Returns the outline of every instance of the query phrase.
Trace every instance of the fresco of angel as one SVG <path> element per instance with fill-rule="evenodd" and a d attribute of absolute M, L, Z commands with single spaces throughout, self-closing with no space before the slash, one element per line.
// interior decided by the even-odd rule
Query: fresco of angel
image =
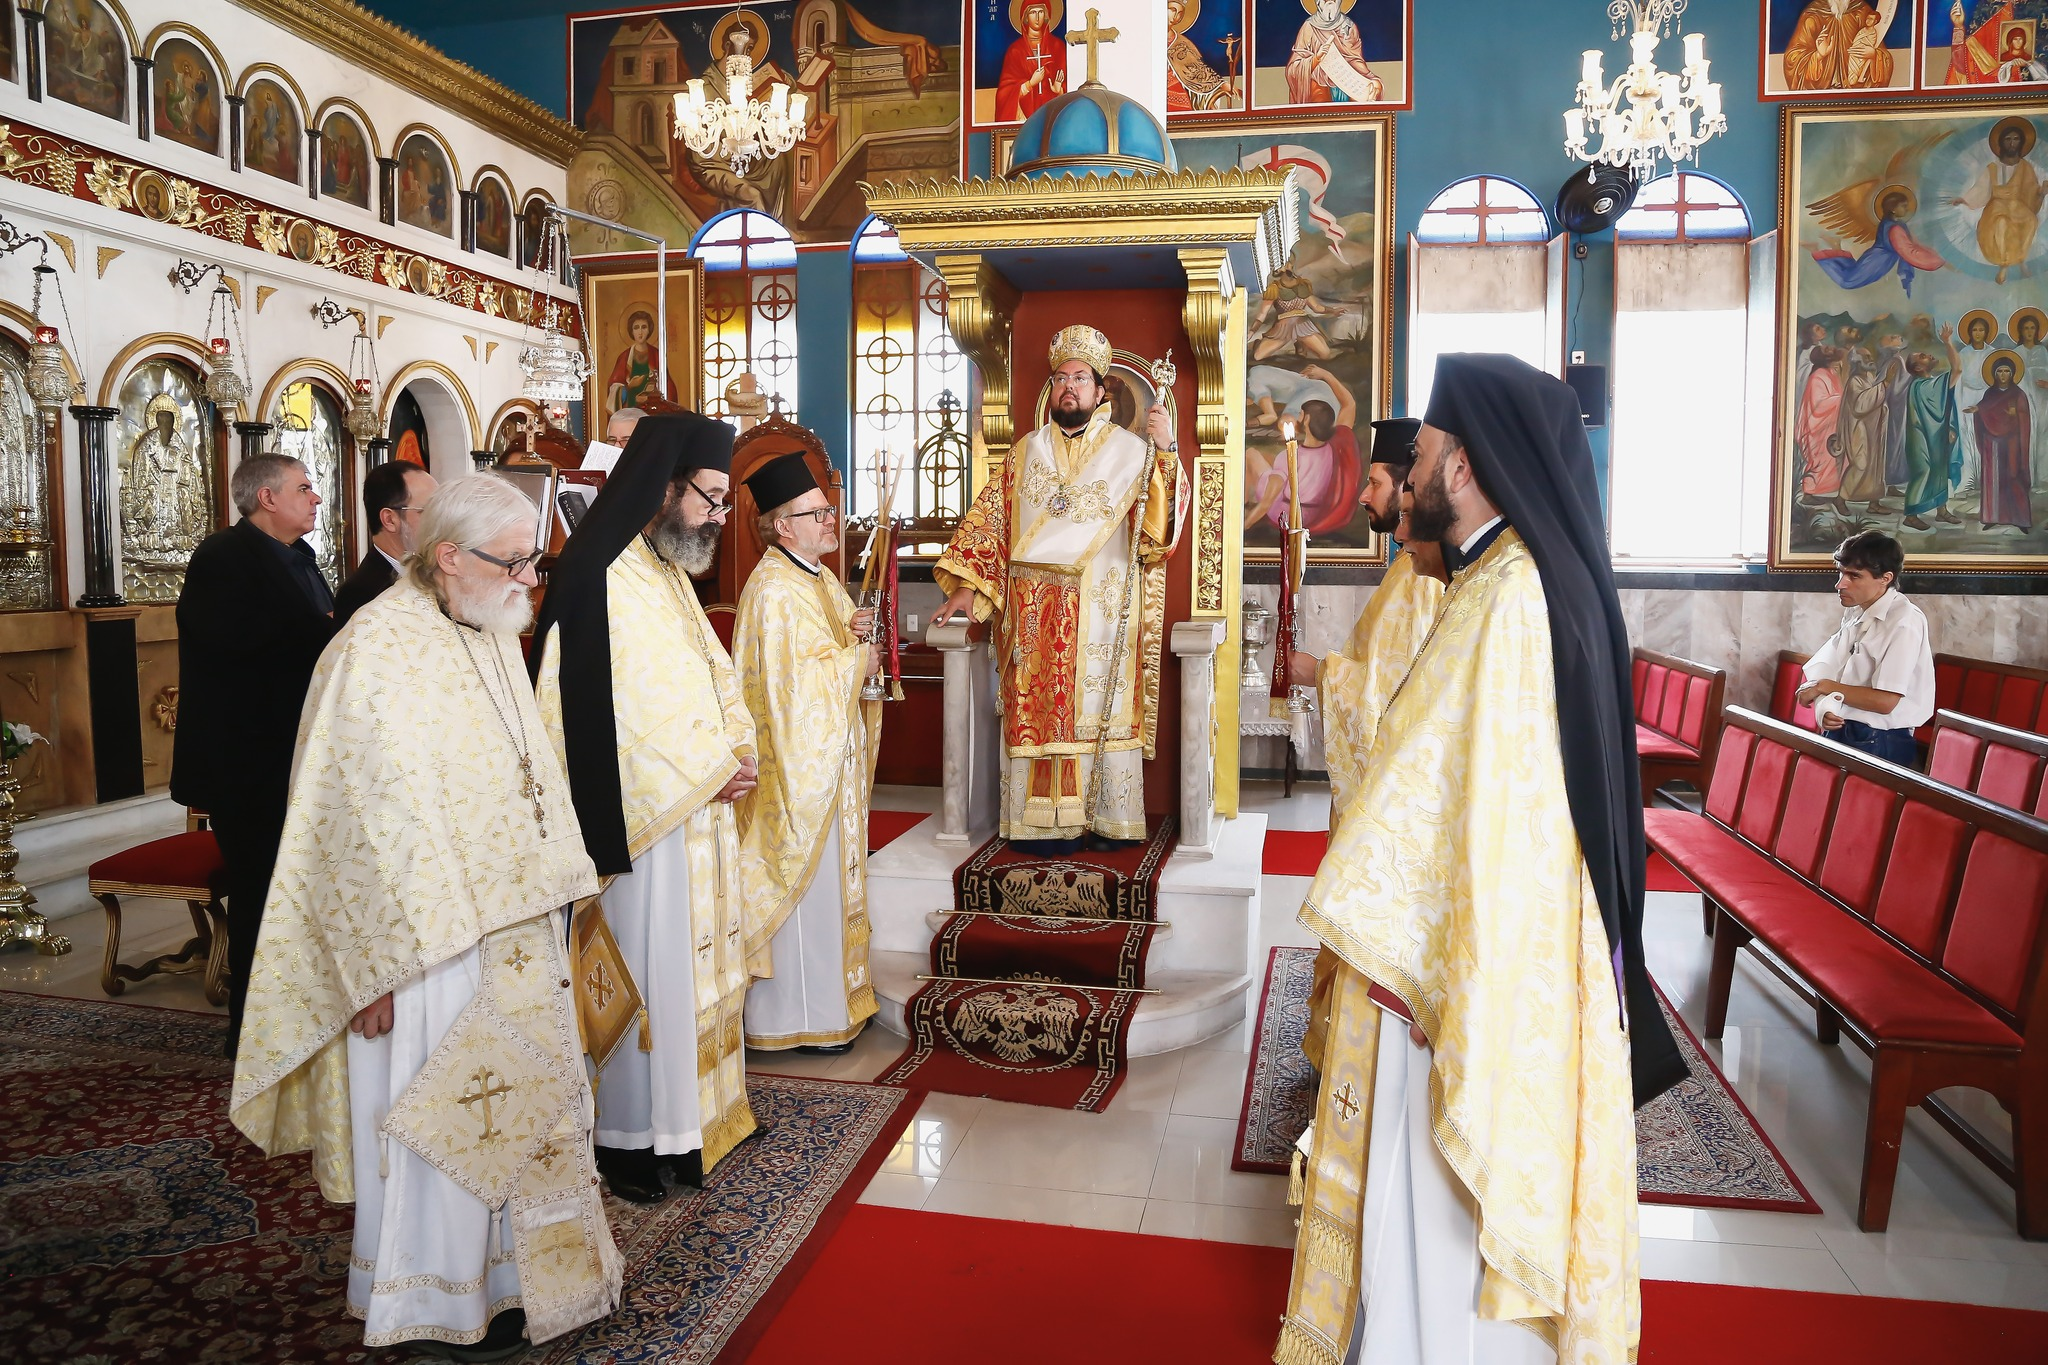
<path fill-rule="evenodd" d="M 1859 289 L 1878 282 L 1895 273 L 1910 298 L 1915 272 L 1940 270 L 1947 262 L 1932 248 L 1916 239 L 1907 223 L 1919 209 L 1917 194 L 1907 184 L 1924 155 L 1949 135 L 1944 131 L 1902 148 L 1889 159 L 1882 175 L 1857 182 L 1805 206 L 1824 232 L 1839 241 L 1867 244 L 1859 256 L 1838 245 L 1812 250 L 1813 259 L 1830 280 L 1844 289 Z"/>

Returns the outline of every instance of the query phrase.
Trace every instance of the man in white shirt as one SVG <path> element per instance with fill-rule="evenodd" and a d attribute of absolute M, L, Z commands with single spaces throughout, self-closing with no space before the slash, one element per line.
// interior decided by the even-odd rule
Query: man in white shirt
<path fill-rule="evenodd" d="M 403 558 L 414 549 L 421 509 L 438 484 L 428 471 L 408 461 L 393 461 L 374 467 L 364 479 L 364 510 L 374 526 L 370 549 L 334 596 L 334 618 L 337 631 L 361 608 L 380 595 L 404 573 Z"/>
<path fill-rule="evenodd" d="M 1840 708 L 1824 707 L 1820 720 L 1823 733 L 1841 743 L 1902 766 L 1917 767 L 1918 754 L 1913 731 L 1931 718 L 1934 708 L 1934 670 L 1925 616 L 1894 586 L 1903 567 L 1903 550 L 1896 540 L 1874 529 L 1850 536 L 1835 552 L 1838 598 L 1846 609 L 1840 628 L 1803 666 L 1807 682 L 1797 697 L 1806 706 L 1835 693 L 1842 697 Z"/>

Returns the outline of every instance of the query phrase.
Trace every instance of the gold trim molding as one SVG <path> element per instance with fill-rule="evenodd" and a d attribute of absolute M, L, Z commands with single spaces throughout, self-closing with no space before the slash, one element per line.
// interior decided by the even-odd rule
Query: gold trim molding
<path fill-rule="evenodd" d="M 937 256 L 934 265 L 946 285 L 948 325 L 955 342 L 976 366 L 982 380 L 981 423 L 987 461 L 971 478 L 970 497 L 1001 470 L 1014 440 L 1014 422 L 1011 410 L 1011 325 L 1021 293 L 980 253 Z"/>
<path fill-rule="evenodd" d="M 539 105 L 436 49 L 412 33 L 347 0 L 236 0 L 237 5 L 324 49 L 353 66 L 386 79 L 556 165 L 566 167 L 580 147 L 583 135 L 576 127 Z"/>

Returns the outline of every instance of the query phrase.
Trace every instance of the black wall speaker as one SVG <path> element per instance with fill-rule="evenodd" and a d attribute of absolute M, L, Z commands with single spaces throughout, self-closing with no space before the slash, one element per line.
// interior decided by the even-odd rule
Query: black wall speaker
<path fill-rule="evenodd" d="M 1564 378 L 1577 395 L 1585 425 L 1590 428 L 1602 428 L 1607 424 L 1608 402 L 1607 369 L 1604 365 L 1567 365 Z"/>

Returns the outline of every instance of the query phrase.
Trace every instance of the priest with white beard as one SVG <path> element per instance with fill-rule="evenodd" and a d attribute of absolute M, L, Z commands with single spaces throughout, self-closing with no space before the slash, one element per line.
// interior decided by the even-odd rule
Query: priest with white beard
<path fill-rule="evenodd" d="M 601 914 L 643 1004 L 644 1017 L 607 1055 L 596 1055 L 597 1163 L 613 1193 L 634 1202 L 657 1203 L 667 1195 L 667 1177 L 697 1185 L 723 1156 L 756 1130 L 745 1089 L 742 1041 L 747 968 L 735 800 L 754 789 L 756 774 L 754 727 L 727 652 L 714 633 L 689 578 L 711 569 L 727 512 L 732 432 L 725 424 L 684 411 L 643 418 L 552 572 L 529 657 L 544 723 L 563 756 L 586 847 L 606 886 L 600 903 L 578 910 L 577 942 L 596 941 L 587 917 Z"/>
<path fill-rule="evenodd" d="M 591 1156 L 593 1109 L 572 1011 L 560 911 L 598 888 L 564 778 L 520 669 L 519 633 L 530 621 L 537 527 L 533 503 L 503 478 L 483 473 L 450 483 L 427 501 L 406 576 L 359 611 L 319 660 L 301 722 L 288 812 L 255 957 L 231 1103 L 233 1123 L 270 1156 L 309 1150 L 323 1195 L 357 1205 L 347 1295 L 368 1346 L 413 1346 L 456 1360 L 498 1360 L 605 1316 L 619 1303 L 623 1266 L 606 1223 Z"/>
<path fill-rule="evenodd" d="M 861 700 L 863 682 L 880 667 L 872 607 L 858 609 L 824 561 L 839 543 L 835 512 L 800 452 L 768 461 L 747 478 L 767 552 L 753 571 L 739 599 L 732 651 L 757 734 L 759 786 L 737 803 L 747 915 L 751 984 L 745 1010 L 746 1046 L 767 1050 L 845 1051 L 878 1008 L 869 974 L 865 875 L 867 818 L 880 730 L 881 702 Z"/>

